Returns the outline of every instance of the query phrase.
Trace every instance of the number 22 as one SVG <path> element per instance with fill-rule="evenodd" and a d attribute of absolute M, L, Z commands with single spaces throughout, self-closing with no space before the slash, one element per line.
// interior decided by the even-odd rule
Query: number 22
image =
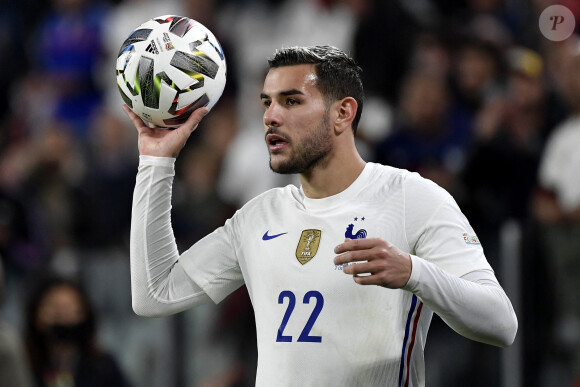
<path fill-rule="evenodd" d="M 324 300 L 322 294 L 317 291 L 308 291 L 303 298 L 303 304 L 309 304 L 311 298 L 315 298 L 316 303 L 312 312 L 308 320 L 297 341 L 300 342 L 321 342 L 322 340 L 321 336 L 311 336 L 310 332 L 324 305 Z M 292 292 L 287 290 L 280 293 L 278 299 L 278 304 L 283 304 L 286 298 L 289 300 L 288 305 L 277 334 L 276 342 L 292 342 L 292 336 L 285 335 L 283 334 L 286 326 L 295 307 L 296 303 L 296 295 Z"/>

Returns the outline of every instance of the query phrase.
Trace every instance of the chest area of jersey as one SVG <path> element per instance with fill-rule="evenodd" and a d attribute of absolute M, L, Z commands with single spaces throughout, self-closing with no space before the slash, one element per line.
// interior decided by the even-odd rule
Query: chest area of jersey
<path fill-rule="evenodd" d="M 265 216 L 257 222 L 254 231 L 246 234 L 256 241 L 245 244 L 244 255 L 249 266 L 257 265 L 263 268 L 271 266 L 284 267 L 289 270 L 288 274 L 296 271 L 304 274 L 314 271 L 319 279 L 320 274 L 330 271 L 340 271 L 341 267 L 336 267 L 333 262 L 335 255 L 334 248 L 346 239 L 381 238 L 394 244 L 404 251 L 408 250 L 401 219 L 395 212 L 382 211 L 370 206 L 362 205 L 326 214 L 322 213 L 311 214 L 303 211 L 282 211 L 278 213 Z"/>
<path fill-rule="evenodd" d="M 338 368 L 358 362 L 371 364 L 380 358 L 383 363 L 386 357 L 397 358 L 401 351 L 403 326 L 406 318 L 404 311 L 411 293 L 374 286 L 360 286 L 353 281 L 352 276 L 344 273 L 344 267 L 334 264 L 335 253 L 334 248 L 346 239 L 382 238 L 398 246 L 403 250 L 408 250 L 401 224 L 401 218 L 390 212 L 371 206 L 360 205 L 326 214 L 281 210 L 274 216 L 270 210 L 255 225 L 255 230 L 249 234 L 255 242 L 244 244 L 243 258 L 240 262 L 256 315 L 258 333 L 262 343 L 285 345 L 277 350 L 290 350 L 292 344 L 319 343 L 326 348 L 332 348 L 331 355 L 324 351 L 324 356 L 336 363 Z"/>

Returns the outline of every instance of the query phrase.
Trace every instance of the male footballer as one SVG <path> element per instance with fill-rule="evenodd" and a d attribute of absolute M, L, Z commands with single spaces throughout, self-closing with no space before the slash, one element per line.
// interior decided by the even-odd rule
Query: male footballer
<path fill-rule="evenodd" d="M 497 346 L 511 345 L 517 332 L 517 319 L 511 304 L 484 255 L 484 251 L 472 227 L 451 196 L 434 183 L 408 171 L 364 161 L 355 148 L 355 135 L 364 102 L 360 68 L 348 55 L 332 46 L 280 48 L 271 60 L 260 96 L 264 109 L 263 122 L 271 169 L 278 173 L 299 175 L 301 185 L 270 189 L 247 203 L 220 227 L 181 254 L 177 249 L 170 218 L 175 158 L 208 110 L 200 107 L 179 129 L 168 130 L 147 126 L 125 106 L 126 111 L 137 129 L 140 161 L 134 195 L 131 235 L 131 266 L 133 309 L 142 316 L 162 316 L 176 313 L 210 300 L 218 303 L 245 283 L 255 312 L 258 352 L 257 386 L 425 386 L 424 349 L 432 313 L 436 313 L 454 330 L 469 339 Z"/>

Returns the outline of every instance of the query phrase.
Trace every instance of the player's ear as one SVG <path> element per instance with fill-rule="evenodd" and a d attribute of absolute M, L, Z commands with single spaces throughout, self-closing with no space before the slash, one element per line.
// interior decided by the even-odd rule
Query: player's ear
<path fill-rule="evenodd" d="M 357 110 L 358 104 L 354 98 L 350 97 L 347 97 L 335 102 L 334 106 L 335 112 L 333 125 L 337 133 L 342 133 L 346 130 L 352 131 L 352 123 L 355 117 Z"/>

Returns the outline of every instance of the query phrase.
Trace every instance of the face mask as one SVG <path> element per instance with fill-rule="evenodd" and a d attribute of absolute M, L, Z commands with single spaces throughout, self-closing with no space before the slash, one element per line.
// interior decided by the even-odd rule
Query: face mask
<path fill-rule="evenodd" d="M 87 322 L 83 322 L 76 324 L 55 324 L 48 327 L 47 333 L 50 338 L 54 340 L 76 344 L 80 344 L 87 341 L 89 337 L 89 328 Z"/>

